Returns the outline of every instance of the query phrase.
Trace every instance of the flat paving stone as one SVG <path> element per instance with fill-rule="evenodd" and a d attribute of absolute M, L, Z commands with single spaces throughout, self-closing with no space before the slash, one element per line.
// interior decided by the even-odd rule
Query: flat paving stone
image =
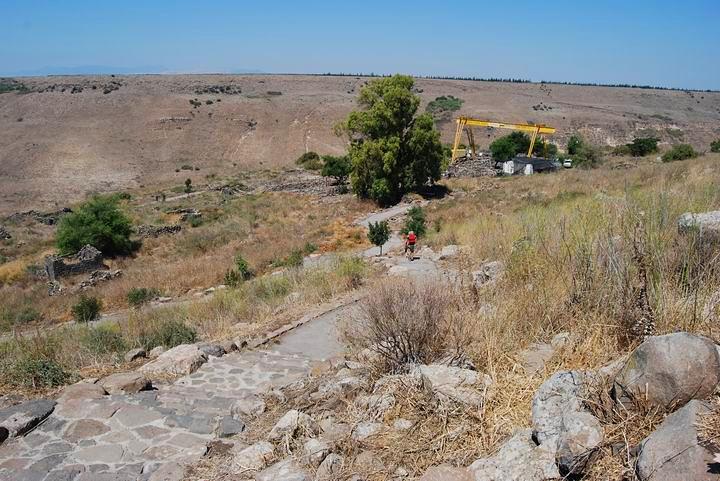
<path fill-rule="evenodd" d="M 122 459 L 124 451 L 123 447 L 119 445 L 109 444 L 99 445 L 86 448 L 74 454 L 75 459 L 80 462 L 118 463 Z"/>
<path fill-rule="evenodd" d="M 113 419 L 128 427 L 134 427 L 144 425 L 163 418 L 162 415 L 155 411 L 145 407 L 129 405 L 118 410 L 113 417 Z"/>

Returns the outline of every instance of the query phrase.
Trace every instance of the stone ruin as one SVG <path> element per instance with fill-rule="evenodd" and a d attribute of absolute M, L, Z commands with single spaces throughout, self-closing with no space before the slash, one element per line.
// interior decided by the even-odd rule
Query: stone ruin
<path fill-rule="evenodd" d="M 56 256 L 52 255 L 45 258 L 45 271 L 48 279 L 52 284 L 57 278 L 99 270 L 108 270 L 103 261 L 103 255 L 99 250 L 90 245 L 86 245 L 74 255 L 70 256 Z"/>
<path fill-rule="evenodd" d="M 136 230 L 137 235 L 141 238 L 146 238 L 150 237 L 155 238 L 166 235 L 172 235 L 177 233 L 182 230 L 182 226 L 178 224 L 172 225 L 158 226 L 152 225 L 140 225 Z"/>
<path fill-rule="evenodd" d="M 12 237 L 8 230 L 2 226 L 0 224 L 0 240 L 7 240 L 12 238 Z"/>

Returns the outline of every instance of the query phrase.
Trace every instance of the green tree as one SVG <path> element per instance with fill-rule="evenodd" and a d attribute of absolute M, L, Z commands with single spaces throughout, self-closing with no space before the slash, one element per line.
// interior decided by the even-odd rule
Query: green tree
<path fill-rule="evenodd" d="M 328 155 L 323 157 L 323 165 L 321 174 L 326 177 L 332 177 L 336 179 L 337 183 L 344 184 L 350 174 L 352 167 L 350 160 L 347 156 L 332 156 Z"/>
<path fill-rule="evenodd" d="M 424 210 L 418 206 L 414 206 L 408 210 L 405 226 L 402 230 L 403 235 L 412 231 L 419 237 L 425 236 L 426 230 L 426 219 Z"/>
<path fill-rule="evenodd" d="M 719 139 L 712 142 L 711 141 L 710 148 L 711 152 L 717 153 L 720 152 L 720 139 Z"/>
<path fill-rule="evenodd" d="M 635 157 L 640 157 L 645 156 L 652 153 L 657 152 L 658 149 L 657 144 L 660 139 L 649 137 L 644 138 L 635 138 L 632 143 L 627 144 L 631 155 Z"/>
<path fill-rule="evenodd" d="M 96 196 L 79 207 L 76 211 L 65 216 L 61 219 L 56 236 L 56 245 L 62 254 L 69 254 L 77 252 L 85 245 L 89 244 L 100 250 L 104 254 L 110 256 L 128 254 L 136 248 L 137 244 L 131 241 L 132 226 L 130 221 L 120 210 L 115 199 L 105 196 Z"/>
<path fill-rule="evenodd" d="M 581 147 L 585 144 L 581 136 L 577 135 L 573 135 L 568 139 L 567 146 L 567 151 L 568 155 L 576 155 Z"/>
<path fill-rule="evenodd" d="M 489 147 L 493 158 L 496 162 L 503 162 L 508 161 L 515 157 L 516 153 L 516 144 L 508 136 L 504 136 L 497 139 L 492 142 Z"/>
<path fill-rule="evenodd" d="M 387 221 L 379 221 L 375 223 L 369 223 L 368 228 L 368 232 L 367 237 L 372 243 L 380 248 L 380 255 L 382 255 L 382 247 L 388 240 L 390 235 L 389 226 Z"/>
<path fill-rule="evenodd" d="M 435 128 L 433 118 L 428 114 L 416 115 L 421 99 L 411 91 L 415 81 L 409 76 L 396 75 L 388 78 L 374 79 L 361 89 L 358 100 L 361 110 L 351 112 L 345 121 L 336 127 L 336 132 L 347 136 L 350 143 L 348 155 L 352 166 L 350 177 L 353 190 L 359 197 L 370 198 L 383 205 L 397 202 L 405 193 L 419 189 L 440 178 L 440 167 L 443 157 L 443 151 L 439 133 Z"/>

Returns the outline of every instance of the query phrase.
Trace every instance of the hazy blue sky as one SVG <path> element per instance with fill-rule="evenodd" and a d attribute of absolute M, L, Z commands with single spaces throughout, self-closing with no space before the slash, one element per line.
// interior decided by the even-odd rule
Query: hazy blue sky
<path fill-rule="evenodd" d="M 491 77 L 517 77 L 538 80 L 649 84 L 674 87 L 720 89 L 720 0 L 650 1 L 456 1 L 392 0 L 336 1 L 168 1 L 156 0 L 108 2 L 69 0 L 0 0 L 0 75 L 67 73 L 90 71 L 143 72 L 220 72 L 255 71 L 282 73 L 362 72 Z"/>

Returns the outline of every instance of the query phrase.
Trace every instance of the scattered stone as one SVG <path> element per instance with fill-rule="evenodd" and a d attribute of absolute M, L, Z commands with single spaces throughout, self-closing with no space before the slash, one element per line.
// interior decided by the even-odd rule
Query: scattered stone
<path fill-rule="evenodd" d="M 485 391 L 494 383 L 490 377 L 477 371 L 438 364 L 418 365 L 412 373 L 421 375 L 428 383 L 431 390 L 442 399 L 447 399 L 465 404 L 480 406 L 484 403 L 485 397 L 484 392 L 479 392 L 477 387 Z"/>
<path fill-rule="evenodd" d="M 88 400 L 93 399 L 102 399 L 107 393 L 103 387 L 96 384 L 85 382 L 80 382 L 64 388 L 61 395 L 58 399 L 59 402 L 63 402 L 71 400 L 80 399 Z"/>
<path fill-rule="evenodd" d="M 145 350 L 141 348 L 137 348 L 129 351 L 125 354 L 124 359 L 127 362 L 132 362 L 136 360 L 141 358 L 145 358 L 147 354 Z"/>
<path fill-rule="evenodd" d="M 325 418 L 319 424 L 320 428 L 322 431 L 322 439 L 331 443 L 335 443 L 348 437 L 352 431 L 348 423 L 336 422 L 331 418 Z"/>
<path fill-rule="evenodd" d="M 519 353 L 520 363 L 527 374 L 533 375 L 543 371 L 546 362 L 552 358 L 556 351 L 556 350 L 551 344 L 543 343 L 533 343 L 528 348 L 523 350 Z"/>
<path fill-rule="evenodd" d="M 277 463 L 255 475 L 255 481 L 310 481 L 311 479 L 310 475 L 291 458 L 288 458 Z"/>
<path fill-rule="evenodd" d="M 254 395 L 253 395 L 236 400 L 231 407 L 231 414 L 237 418 L 255 417 L 258 416 L 264 412 L 266 407 L 265 403 L 261 397 Z"/>
<path fill-rule="evenodd" d="M 678 220 L 678 229 L 680 233 L 687 234 L 696 232 L 703 241 L 715 241 L 720 240 L 720 211 L 710 211 L 702 213 L 683 213 Z"/>
<path fill-rule="evenodd" d="M 709 447 L 699 444 L 696 426 L 699 415 L 710 411 L 709 405 L 700 401 L 692 400 L 682 408 L 667 417 L 655 432 L 654 432 L 642 442 L 637 465 L 637 470 L 641 481 L 670 481 L 683 480 L 706 481 L 717 481 L 719 475 L 717 468 L 713 469 L 712 465 L 717 466 L 718 461 L 713 460 L 713 454 Z"/>
<path fill-rule="evenodd" d="M 710 396 L 720 381 L 720 357 L 714 343 L 705 337 L 683 332 L 649 337 L 631 354 L 624 368 L 615 379 L 615 396 L 620 402 L 627 403 L 635 397 L 645 400 L 653 405 L 668 408 L 673 405 L 681 406 L 693 399 L 702 399 Z"/>
<path fill-rule="evenodd" d="M 140 371 L 149 375 L 172 376 L 188 375 L 194 372 L 203 364 L 207 361 L 207 357 L 196 345 L 184 344 L 175 347 L 163 353 L 159 357 L 140 368 Z"/>
<path fill-rule="evenodd" d="M 151 388 L 151 383 L 141 372 L 126 372 L 112 374 L 102 379 L 98 383 L 110 394 L 134 394 Z"/>
<path fill-rule="evenodd" d="M 56 402 L 51 400 L 32 400 L 0 410 L 0 427 L 8 431 L 8 437 L 16 437 L 26 433 L 36 426 L 51 414 L 55 408 Z"/>
<path fill-rule="evenodd" d="M 307 464 L 313 467 L 317 467 L 322 463 L 326 456 L 330 453 L 331 449 L 329 445 L 323 441 L 314 438 L 310 438 L 305 442 L 303 446 L 304 458 L 307 462 Z"/>
<path fill-rule="evenodd" d="M 166 352 L 166 349 L 162 346 L 157 346 L 151 350 L 148 355 L 149 358 L 154 359 L 158 357 L 165 352 Z"/>
<path fill-rule="evenodd" d="M 226 354 L 225 350 L 221 345 L 213 344 L 198 344 L 198 349 L 202 352 L 208 357 L 221 357 Z"/>
<path fill-rule="evenodd" d="M 12 238 L 12 237 L 8 230 L 4 227 L 0 225 L 0 240 L 8 240 Z"/>
<path fill-rule="evenodd" d="M 96 270 L 91 273 L 89 277 L 81 282 L 78 286 L 78 290 L 86 290 L 96 286 L 97 284 L 121 277 L 123 272 L 120 270 Z"/>
<path fill-rule="evenodd" d="M 399 431 L 405 431 L 410 429 L 414 426 L 414 422 L 403 418 L 399 418 L 394 421 L 393 425 L 394 429 L 398 430 Z"/>
<path fill-rule="evenodd" d="M 273 457 L 274 449 L 272 444 L 265 441 L 261 441 L 243 449 L 236 453 L 233 458 L 233 465 L 235 469 L 239 471 L 248 470 L 259 470 L 264 469 L 272 458 Z"/>
<path fill-rule="evenodd" d="M 380 458 L 371 451 L 365 450 L 358 455 L 353 461 L 353 465 L 359 467 L 364 471 L 377 473 L 384 470 L 385 468 L 384 464 Z"/>
<path fill-rule="evenodd" d="M 604 432 L 600 421 L 594 416 L 587 412 L 568 412 L 563 417 L 563 431 L 560 437 L 556 456 L 556 460 L 562 474 L 582 474 L 588 465 L 595 448 L 601 445 L 604 439 Z"/>
<path fill-rule="evenodd" d="M 337 474 L 339 474 L 342 469 L 344 462 L 344 458 L 336 453 L 331 453 L 327 455 L 318 468 L 316 474 L 316 480 L 321 481 L 327 481 L 336 479 Z"/>
<path fill-rule="evenodd" d="M 481 265 L 479 270 L 472 272 L 473 284 L 478 288 L 482 287 L 488 284 L 493 284 L 502 277 L 505 269 L 503 262 L 499 261 L 492 261 Z"/>
<path fill-rule="evenodd" d="M 243 432 L 246 428 L 245 424 L 241 421 L 230 416 L 223 416 L 220 420 L 216 432 L 217 436 L 221 438 L 226 438 L 234 436 Z"/>
<path fill-rule="evenodd" d="M 449 245 L 443 247 L 439 255 L 439 260 L 445 260 L 456 256 L 459 254 L 460 250 L 459 246 L 455 245 Z"/>
<path fill-rule="evenodd" d="M 396 399 L 394 395 L 390 393 L 381 393 L 383 394 L 360 395 L 356 400 L 356 405 L 367 412 L 370 419 L 379 419 L 383 417 L 385 413 L 394 407 L 396 403 Z"/>
<path fill-rule="evenodd" d="M 231 340 L 227 340 L 220 343 L 220 345 L 224 352 L 228 354 L 234 352 L 239 351 L 239 347 L 237 343 L 236 342 Z"/>
<path fill-rule="evenodd" d="M 317 434 L 319 428 L 309 415 L 293 409 L 287 412 L 275 425 L 271 430 L 268 436 L 269 440 L 274 442 L 287 438 L 294 438 L 304 434 L 311 435 Z"/>
<path fill-rule="evenodd" d="M 555 463 L 555 452 L 543 445 L 537 446 L 532 439 L 532 433 L 530 429 L 525 429 L 517 432 L 501 446 L 498 452 L 493 457 L 478 459 L 467 468 L 473 473 L 475 480 L 482 481 L 488 480 L 497 481 L 543 481 L 562 478 Z"/>
<path fill-rule="evenodd" d="M 157 238 L 161 236 L 169 235 L 173 235 L 180 232 L 182 230 L 182 226 L 178 224 L 173 225 L 158 226 L 152 225 L 141 225 L 137 227 L 136 232 L 139 238 Z"/>
<path fill-rule="evenodd" d="M 381 430 L 383 426 L 381 423 L 368 421 L 364 421 L 359 423 L 352 431 L 352 438 L 357 441 L 362 441 L 376 434 Z"/>
<path fill-rule="evenodd" d="M 464 468 L 458 468 L 447 466 L 430 467 L 418 481 L 476 481 L 469 470 Z M 495 478 L 487 478 L 491 480 Z"/>

